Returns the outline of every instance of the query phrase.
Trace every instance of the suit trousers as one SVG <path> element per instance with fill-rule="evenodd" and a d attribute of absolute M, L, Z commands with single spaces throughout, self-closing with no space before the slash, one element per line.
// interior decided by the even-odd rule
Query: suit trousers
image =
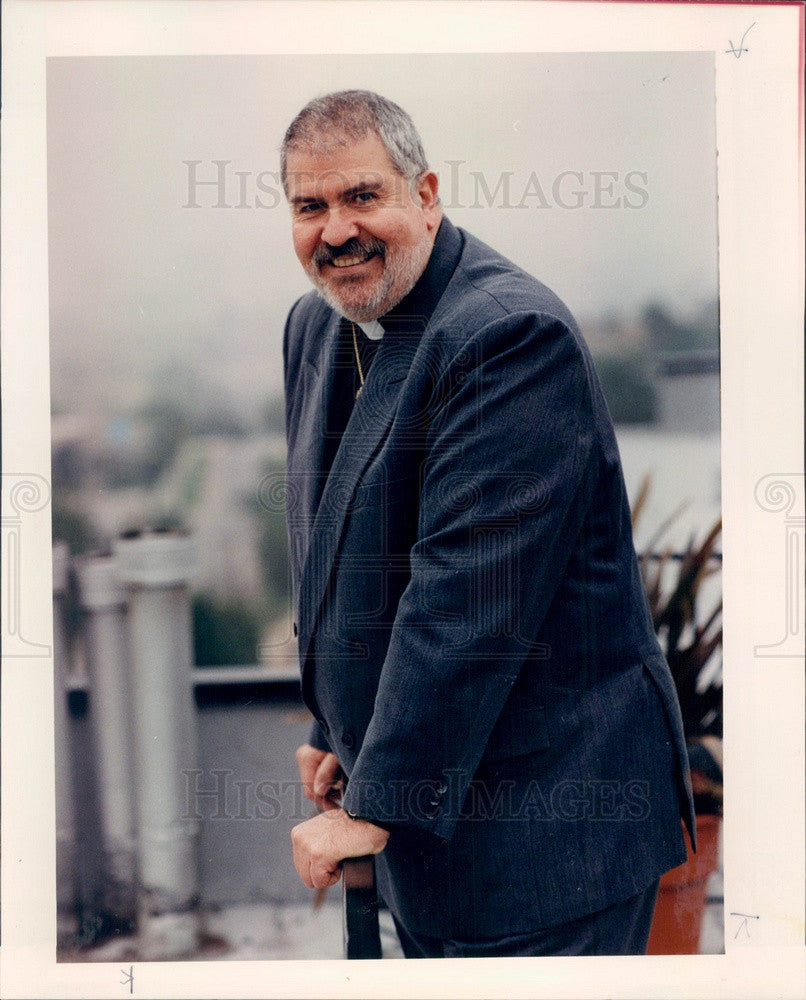
<path fill-rule="evenodd" d="M 619 903 L 578 919 L 525 934 L 480 941 L 442 940 L 409 932 L 393 914 L 396 929 L 406 958 L 443 958 L 609 955 L 645 955 L 660 880 L 656 880 L 648 889 Z"/>

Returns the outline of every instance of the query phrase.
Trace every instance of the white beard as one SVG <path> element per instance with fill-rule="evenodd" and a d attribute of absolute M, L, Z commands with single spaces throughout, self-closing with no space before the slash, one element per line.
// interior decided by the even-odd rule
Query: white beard
<path fill-rule="evenodd" d="M 360 297 L 350 297 L 343 294 L 350 289 L 346 283 L 341 293 L 337 293 L 322 280 L 318 266 L 312 264 L 304 269 L 319 293 L 332 309 L 349 320 L 360 323 L 378 319 L 401 301 L 412 289 L 426 268 L 433 245 L 427 236 L 413 249 L 408 251 L 388 250 L 384 260 L 384 271 L 377 281 Z"/>

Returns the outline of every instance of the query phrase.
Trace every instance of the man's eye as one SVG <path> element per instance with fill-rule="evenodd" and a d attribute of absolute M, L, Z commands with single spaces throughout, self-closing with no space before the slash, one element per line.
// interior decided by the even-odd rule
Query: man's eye
<path fill-rule="evenodd" d="M 362 192 L 358 192 L 354 195 L 354 199 L 360 204 L 366 204 L 376 199 L 375 192 L 363 191 Z"/>
<path fill-rule="evenodd" d="M 298 206 L 298 210 L 299 214 L 309 214 L 316 211 L 321 208 L 321 203 L 315 203 L 304 203 Z"/>

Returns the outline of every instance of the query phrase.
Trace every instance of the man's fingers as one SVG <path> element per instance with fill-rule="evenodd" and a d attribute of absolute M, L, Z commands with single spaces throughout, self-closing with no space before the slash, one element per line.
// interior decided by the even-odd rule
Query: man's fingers
<path fill-rule="evenodd" d="M 323 802 L 323 798 L 330 790 L 333 781 L 326 782 L 327 786 L 323 792 L 319 793 L 315 787 L 318 780 L 318 774 L 321 769 L 323 775 L 338 771 L 338 759 L 331 753 L 320 750 L 310 745 L 306 744 L 299 747 L 296 752 L 296 756 L 303 793 L 311 801 L 321 810 L 332 808 L 332 804 Z"/>
<path fill-rule="evenodd" d="M 315 777 L 318 768 L 323 759 L 327 756 L 327 753 L 309 745 L 306 744 L 299 747 L 296 752 L 296 756 L 301 782 L 305 785 L 311 785 Z"/>
<path fill-rule="evenodd" d="M 304 829 L 304 823 L 291 830 L 291 835 L 294 865 L 302 881 L 308 888 L 323 889 L 336 884 L 339 880 L 341 872 L 341 867 L 339 863 L 325 857 L 316 849 L 312 847 Z"/>
<path fill-rule="evenodd" d="M 309 888 L 314 888 L 313 884 L 310 879 L 310 857 L 307 851 L 301 842 L 296 827 L 291 832 L 294 865 L 303 883 Z"/>
<path fill-rule="evenodd" d="M 310 862 L 309 873 L 310 883 L 313 888 L 322 889 L 327 888 L 335 884 L 339 881 L 341 874 L 341 865 L 337 864 L 332 868 L 317 858 L 312 857 Z"/>
<path fill-rule="evenodd" d="M 327 811 L 339 808 L 339 794 L 335 790 L 328 794 L 323 796 L 318 795 L 313 792 L 310 785 L 303 787 L 303 794 L 312 802 L 313 802 L 320 811 Z"/>
<path fill-rule="evenodd" d="M 319 889 L 326 888 L 336 883 L 340 876 L 340 865 L 336 862 L 326 860 L 311 846 L 301 826 L 292 829 L 292 840 L 294 865 L 302 881 L 308 888 Z"/>
<path fill-rule="evenodd" d="M 313 790 L 315 795 L 322 797 L 328 796 L 334 789 L 339 773 L 340 768 L 339 761 L 333 753 L 327 753 L 318 765 L 313 782 Z"/>
<path fill-rule="evenodd" d="M 389 838 L 389 832 L 364 820 L 354 820 L 340 809 L 334 812 L 322 813 L 295 826 L 291 832 L 295 868 L 306 887 L 320 889 L 334 885 L 341 876 L 341 864 L 343 859 L 377 853 L 383 850 Z"/>
<path fill-rule="evenodd" d="M 313 799 L 317 796 L 322 797 L 326 796 L 332 789 L 337 780 L 340 766 L 338 759 L 333 753 L 319 750 L 309 745 L 301 745 L 296 752 L 296 756 L 301 782 L 307 797 Z"/>

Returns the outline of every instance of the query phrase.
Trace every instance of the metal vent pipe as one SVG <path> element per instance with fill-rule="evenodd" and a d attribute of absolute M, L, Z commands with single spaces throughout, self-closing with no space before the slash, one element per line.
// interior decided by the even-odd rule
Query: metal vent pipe
<path fill-rule="evenodd" d="M 69 552 L 66 543 L 58 542 L 53 547 L 53 623 L 55 799 L 57 891 L 57 908 L 62 915 L 74 914 L 77 902 L 77 871 L 75 814 L 68 695 L 70 672 L 64 615 L 64 602 L 68 584 Z"/>
<path fill-rule="evenodd" d="M 136 808 L 140 881 L 138 896 L 138 941 L 141 960 L 176 958 L 193 954 L 199 945 L 199 868 L 198 855 L 199 823 L 188 818 L 196 813 L 187 802 L 187 774 L 197 769 L 197 742 L 191 678 L 192 660 L 192 628 L 188 585 L 196 562 L 192 539 L 177 533 L 129 535 L 116 541 L 114 549 L 119 579 L 127 589 L 134 725 Z"/>
<path fill-rule="evenodd" d="M 126 629 L 126 591 L 117 576 L 115 562 L 111 556 L 86 556 L 76 560 L 75 569 L 84 621 L 83 626 L 95 745 L 97 749 L 97 767 L 103 843 L 104 869 L 103 911 L 118 924 L 131 924 L 135 919 L 136 852 L 133 765 L 133 703 Z"/>

